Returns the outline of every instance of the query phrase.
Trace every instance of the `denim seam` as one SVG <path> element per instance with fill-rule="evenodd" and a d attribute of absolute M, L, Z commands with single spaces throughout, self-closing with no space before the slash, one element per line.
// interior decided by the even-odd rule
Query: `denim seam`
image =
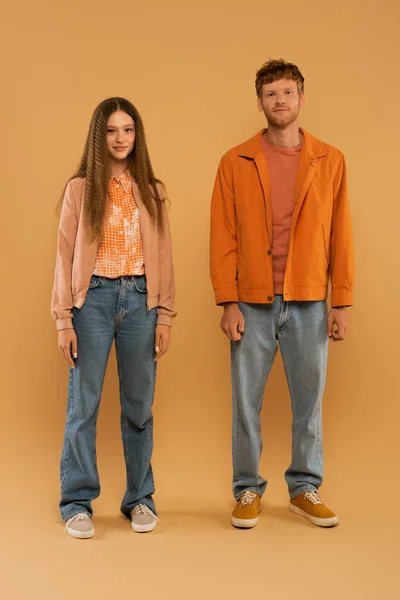
<path fill-rule="evenodd" d="M 70 378 L 71 400 L 71 409 L 69 412 L 66 428 L 67 438 L 67 450 L 65 462 L 65 466 L 63 470 L 63 473 L 61 477 L 61 482 L 62 492 L 63 494 L 63 485 L 69 470 L 70 456 L 70 428 L 72 419 L 72 415 L 74 410 L 75 396 L 74 389 L 73 372 L 71 367 L 70 370 Z"/>
<path fill-rule="evenodd" d="M 238 404 L 237 393 L 233 392 L 233 395 L 235 404 L 234 408 L 232 405 L 232 410 L 234 410 L 235 428 L 233 449 L 237 448 L 238 434 Z M 237 480 L 236 462 L 235 457 L 235 453 L 233 450 L 233 481 L 236 482 Z M 232 376 L 234 376 L 234 368 L 233 361 L 234 363 L 233 354 L 233 342 L 231 342 L 232 364 Z"/>
<path fill-rule="evenodd" d="M 239 419 L 238 414 L 238 405 L 237 394 L 235 394 L 235 433 L 234 448 L 237 449 L 238 445 L 238 423 Z M 235 452 L 233 452 L 233 480 L 237 482 L 237 471 L 236 456 Z"/>
<path fill-rule="evenodd" d="M 235 403 L 235 407 L 233 407 L 234 415 L 232 420 L 235 424 L 235 428 L 233 444 L 233 449 L 238 447 L 239 428 L 238 424 L 239 420 L 239 414 L 240 410 L 238 397 L 238 393 L 232 393 Z M 233 450 L 232 454 L 233 472 L 233 483 L 236 483 L 240 481 L 240 477 L 238 476 L 236 462 L 236 454 Z M 245 488 L 258 493 L 261 497 L 260 488 L 264 485 L 266 489 L 267 481 L 265 484 L 262 484 L 257 487 L 249 487 Z M 237 500 L 245 490 L 243 490 L 238 495 L 234 494 L 235 499 Z M 262 406 L 263 397 L 264 395 L 262 394 L 258 404 Z M 261 450 L 260 455 L 259 460 L 261 457 Z M 257 474 L 257 478 L 260 476 Z M 262 439 L 261 444 L 262 446 Z"/>
<path fill-rule="evenodd" d="M 323 476 L 323 463 L 320 450 L 321 448 L 322 439 L 321 432 L 321 421 L 322 415 L 321 417 L 322 410 L 321 403 L 322 405 L 321 399 L 319 403 L 318 418 L 317 438 L 318 452 L 317 450 L 318 461 L 320 465 L 321 473 L 321 480 Z"/>
<path fill-rule="evenodd" d="M 318 453 L 317 451 L 318 460 L 320 464 L 321 472 L 321 480 L 323 477 L 323 461 L 320 450 L 322 446 L 322 399 L 324 391 L 325 386 L 327 365 L 327 359 L 328 345 L 329 344 L 325 343 L 324 358 L 324 373 L 323 377 L 322 382 L 321 396 L 319 401 L 318 424 L 317 435 Z"/>
<path fill-rule="evenodd" d="M 116 351 L 118 376 L 120 384 L 121 390 L 120 394 L 121 408 L 121 429 L 122 443 L 123 441 L 123 430 L 126 426 L 126 417 L 123 409 L 123 405 L 125 401 L 123 391 L 122 380 L 120 368 L 120 362 L 118 354 Z M 127 481 L 128 489 L 131 489 L 131 475 L 130 477 L 131 472 L 129 466 L 128 455 L 125 449 L 125 445 L 123 442 L 123 450 L 126 467 L 127 473 Z"/>
<path fill-rule="evenodd" d="M 151 415 L 150 420 L 148 427 L 150 428 L 151 438 L 151 455 L 148 468 L 150 469 L 150 480 L 155 494 L 155 486 L 153 468 L 152 470 L 151 462 L 154 446 L 154 416 L 152 411 L 154 403 L 155 396 L 156 376 L 157 368 L 157 364 L 155 364 L 154 369 L 155 369 L 153 382 L 153 390 L 151 403 L 150 408 Z"/>
<path fill-rule="evenodd" d="M 152 389 L 152 395 L 150 407 L 151 413 L 150 419 L 146 422 L 145 426 L 150 428 L 152 447 L 152 451 L 154 446 L 153 439 L 153 431 L 154 417 L 152 413 L 152 409 L 155 397 L 156 377 L 157 365 L 155 362 L 154 367 L 154 375 Z M 131 475 L 130 464 L 128 460 L 128 456 L 125 452 L 125 446 L 123 443 L 123 449 L 127 474 L 127 481 L 128 493 L 133 489 L 133 481 Z M 155 491 L 154 477 L 151 465 L 151 459 L 148 466 L 150 473 L 149 479 L 153 489 Z M 121 387 L 122 390 L 122 380 L 119 357 L 117 352 L 118 375 Z M 137 501 L 129 510 L 130 512 L 137 504 L 146 504 L 152 511 L 153 509 L 144 502 Z M 126 505 L 122 504 L 121 506 L 121 510 L 125 515 Z M 122 410 L 122 398 L 124 398 L 122 391 L 121 392 L 120 396 L 121 398 L 121 412 Z M 127 421 L 126 417 L 122 413 L 122 420 Z M 123 500 L 124 502 L 125 494 Z"/>

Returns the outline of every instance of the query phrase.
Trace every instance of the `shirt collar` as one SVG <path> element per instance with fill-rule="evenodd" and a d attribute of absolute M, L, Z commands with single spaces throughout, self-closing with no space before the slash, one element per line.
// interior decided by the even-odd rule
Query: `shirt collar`
<path fill-rule="evenodd" d="M 117 177 L 112 177 L 110 184 L 111 182 L 114 186 L 116 182 L 124 187 L 130 186 L 132 183 L 132 176 L 128 168 L 124 173 Z"/>

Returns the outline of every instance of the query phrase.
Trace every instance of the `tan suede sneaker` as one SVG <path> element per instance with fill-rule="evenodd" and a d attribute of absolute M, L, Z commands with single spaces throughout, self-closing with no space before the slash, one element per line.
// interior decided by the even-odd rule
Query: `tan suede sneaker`
<path fill-rule="evenodd" d="M 260 511 L 260 504 L 261 498 L 259 494 L 250 490 L 247 490 L 242 493 L 232 514 L 231 522 L 233 526 L 240 528 L 251 528 L 256 526 L 258 522 L 258 514 Z"/>
<path fill-rule="evenodd" d="M 139 533 L 148 532 L 154 530 L 156 526 L 159 519 L 151 510 L 150 508 L 143 504 L 139 504 L 134 507 L 131 512 L 131 526 L 134 531 Z"/>
<path fill-rule="evenodd" d="M 338 524 L 339 520 L 335 513 L 327 507 L 324 504 L 322 500 L 316 491 L 307 491 L 292 499 L 291 498 L 289 509 L 294 513 L 306 518 L 315 525 L 322 527 L 332 527 Z"/>
<path fill-rule="evenodd" d="M 66 533 L 72 537 L 80 539 L 85 539 L 93 537 L 95 532 L 90 515 L 86 512 L 81 512 L 74 515 L 66 521 L 65 525 L 65 529 Z"/>

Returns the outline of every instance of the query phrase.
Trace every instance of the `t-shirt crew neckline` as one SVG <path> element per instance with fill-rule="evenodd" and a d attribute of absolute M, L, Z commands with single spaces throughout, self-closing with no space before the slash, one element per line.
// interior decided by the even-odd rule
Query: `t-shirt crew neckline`
<path fill-rule="evenodd" d="M 287 155 L 293 155 L 298 153 L 301 152 L 303 145 L 303 136 L 301 136 L 301 142 L 299 146 L 289 148 L 277 146 L 272 144 L 267 140 L 266 136 L 267 130 L 266 130 L 262 137 L 262 143 L 267 147 L 274 151 Z"/>

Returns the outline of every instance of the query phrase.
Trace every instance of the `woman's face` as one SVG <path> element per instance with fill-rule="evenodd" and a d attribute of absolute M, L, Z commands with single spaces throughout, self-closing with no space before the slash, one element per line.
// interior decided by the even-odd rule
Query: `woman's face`
<path fill-rule="evenodd" d="M 120 110 L 118 110 L 109 117 L 107 124 L 107 135 L 106 140 L 107 150 L 111 158 L 118 161 L 125 161 L 133 149 L 135 140 L 135 124 L 132 118 L 126 113 Z"/>

